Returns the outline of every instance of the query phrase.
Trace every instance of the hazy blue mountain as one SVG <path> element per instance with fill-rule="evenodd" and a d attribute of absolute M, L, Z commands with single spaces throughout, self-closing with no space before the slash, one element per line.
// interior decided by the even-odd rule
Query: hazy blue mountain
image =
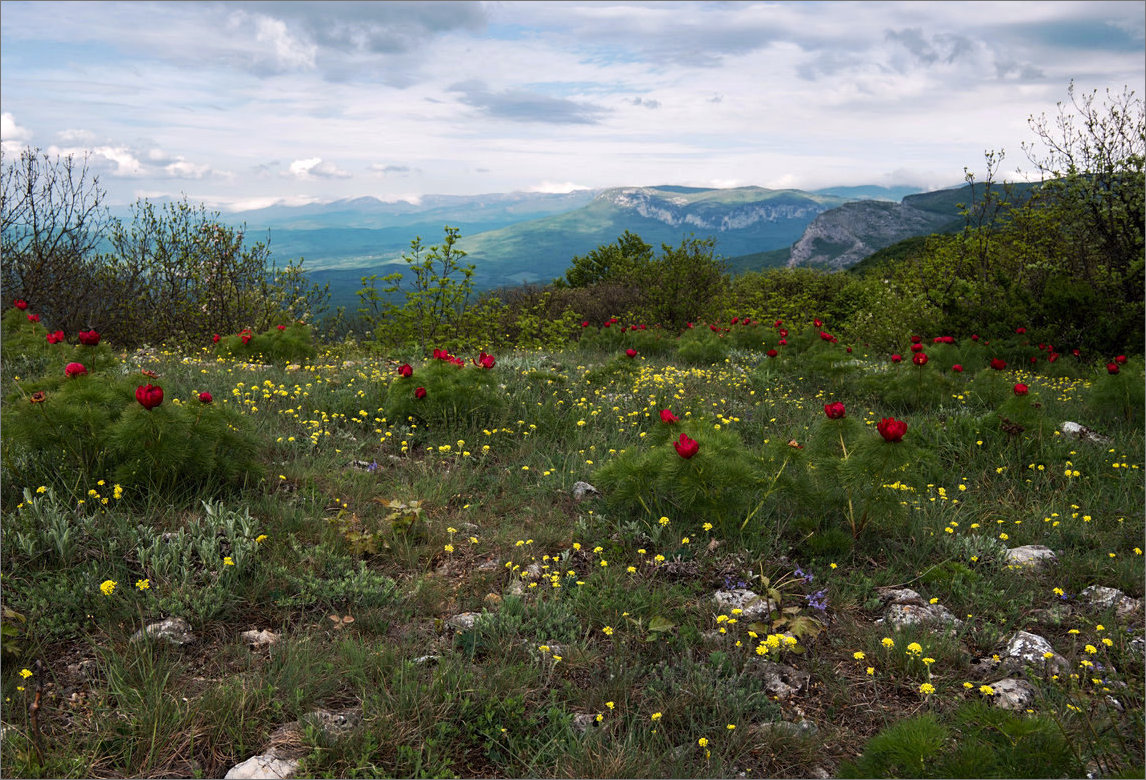
<path fill-rule="evenodd" d="M 477 267 L 477 280 L 486 287 L 533 282 L 543 283 L 562 275 L 572 257 L 614 240 L 628 229 L 656 248 L 663 243 L 677 245 L 685 236 L 715 237 L 718 254 L 729 257 L 789 247 L 817 215 L 846 201 L 841 197 L 790 190 L 772 190 L 756 187 L 713 189 L 661 186 L 616 188 L 602 191 L 591 203 L 579 209 L 466 237 L 460 244 Z"/>

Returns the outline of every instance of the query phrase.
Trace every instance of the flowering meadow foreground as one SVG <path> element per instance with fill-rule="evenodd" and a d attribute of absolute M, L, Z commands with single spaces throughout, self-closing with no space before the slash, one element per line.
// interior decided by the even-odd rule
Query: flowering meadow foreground
<path fill-rule="evenodd" d="M 1143 355 L 1082 355 L 1014 333 L 915 335 L 891 355 L 834 337 L 828 323 L 736 320 L 692 326 L 679 335 L 636 323 L 587 324 L 563 349 L 379 354 L 362 344 L 315 345 L 299 323 L 223 337 L 191 353 L 160 349 L 119 353 L 95 332 L 47 332 L 21 300 L 3 316 L 3 724 L 0 770 L 7 777 L 221 777 L 240 763 L 303 777 L 1141 777 L 1143 772 Z"/>

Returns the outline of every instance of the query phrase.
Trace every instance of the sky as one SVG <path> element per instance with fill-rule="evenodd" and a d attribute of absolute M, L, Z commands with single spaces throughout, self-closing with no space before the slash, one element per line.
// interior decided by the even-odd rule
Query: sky
<path fill-rule="evenodd" d="M 0 135 L 5 161 L 29 146 L 54 155 L 86 155 L 112 205 L 142 197 L 181 196 L 227 210 L 365 196 L 416 201 L 419 196 L 659 185 L 812 189 L 863 184 L 934 189 L 962 184 L 965 168 L 982 175 L 986 150 L 1003 151 L 1002 178 L 1029 178 L 1033 169 L 1020 144 L 1037 140 L 1027 118 L 1056 115 L 1072 79 L 1077 93 L 1146 92 L 1146 2 L 579 2 L 0 2 Z"/>

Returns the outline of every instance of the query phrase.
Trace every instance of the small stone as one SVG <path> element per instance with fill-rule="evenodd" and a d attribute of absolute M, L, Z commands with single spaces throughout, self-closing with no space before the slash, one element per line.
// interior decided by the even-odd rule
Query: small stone
<path fill-rule="evenodd" d="M 1070 421 L 1064 421 L 1061 426 L 1062 433 L 1069 437 L 1074 438 L 1096 444 L 1109 444 L 1111 441 L 1110 437 L 1099 434 L 1089 427 Z"/>
<path fill-rule="evenodd" d="M 431 663 L 435 663 L 440 660 L 440 656 L 436 655 L 424 655 L 413 659 L 413 663 L 420 665 Z"/>
<path fill-rule="evenodd" d="M 503 567 L 499 558 L 492 558 L 481 563 L 475 566 L 475 571 L 493 571 Z"/>
<path fill-rule="evenodd" d="M 336 737 L 357 727 L 362 721 L 362 712 L 360 708 L 351 708 L 346 710 L 336 711 L 331 711 L 320 709 L 302 716 L 299 720 L 300 725 L 310 725 L 321 730 L 327 737 Z"/>
<path fill-rule="evenodd" d="M 808 720 L 792 721 L 779 720 L 760 724 L 757 729 L 762 732 L 773 732 L 793 737 L 810 736 L 814 735 L 819 731 L 815 724 Z"/>
<path fill-rule="evenodd" d="M 1054 552 L 1048 547 L 1041 545 L 1026 545 L 1007 550 L 1005 562 L 1010 566 L 1027 568 L 1026 567 L 1036 568 L 1046 564 L 1052 564 L 1057 563 L 1057 558 Z"/>
<path fill-rule="evenodd" d="M 261 631 L 251 630 L 246 631 L 241 634 L 241 639 L 249 645 L 256 647 L 264 647 L 275 643 L 279 637 L 267 628 Z"/>
<path fill-rule="evenodd" d="M 1118 589 L 1101 586 L 1092 585 L 1080 592 L 1079 597 L 1092 609 L 1102 611 L 1114 608 L 1117 616 L 1122 619 L 1130 617 L 1142 609 L 1142 600 L 1129 597 Z"/>
<path fill-rule="evenodd" d="M 1028 681 L 1012 678 L 1006 678 L 990 684 L 995 693 L 991 698 L 994 706 L 1004 709 L 1017 712 L 1024 712 L 1033 705 L 1036 693 L 1034 688 Z"/>
<path fill-rule="evenodd" d="M 915 591 L 908 588 L 877 588 L 876 591 L 879 596 L 881 601 L 885 604 L 903 604 L 924 605 L 926 601 Z"/>
<path fill-rule="evenodd" d="M 1001 666 L 1005 673 L 1022 673 L 1029 666 L 1039 670 L 1046 670 L 1046 674 L 1064 674 L 1069 672 L 1070 664 L 1065 658 L 1055 652 L 1049 642 L 1042 636 L 1024 631 L 1018 631 L 1010 639 L 1003 655 L 1005 656 Z"/>
<path fill-rule="evenodd" d="M 574 500 L 579 502 L 590 496 L 599 496 L 600 492 L 590 483 L 582 481 L 574 482 L 572 489 L 572 496 Z"/>
<path fill-rule="evenodd" d="M 927 604 L 921 605 L 896 603 L 889 606 L 883 620 L 896 627 L 924 624 L 948 624 L 958 627 L 962 625 L 962 621 L 958 620 L 947 608 L 939 604 Z"/>
<path fill-rule="evenodd" d="M 791 695 L 806 689 L 810 681 L 810 674 L 792 667 L 763 659 L 751 659 L 745 668 L 746 672 L 763 680 L 766 693 L 779 700 L 785 699 Z"/>
<path fill-rule="evenodd" d="M 170 617 L 160 622 L 151 624 L 132 635 L 131 640 L 136 641 L 143 639 L 145 635 L 155 639 L 166 641 L 177 646 L 194 643 L 196 640 L 187 621 L 179 617 Z"/>
<path fill-rule="evenodd" d="M 743 588 L 715 591 L 713 598 L 722 614 L 732 615 L 734 609 L 742 610 L 737 616 L 738 620 L 747 621 L 766 618 L 777 608 L 775 602 L 763 598 L 751 590 Z"/>
<path fill-rule="evenodd" d="M 447 619 L 447 623 L 457 629 L 463 631 L 467 631 L 473 629 L 477 622 L 482 617 L 481 613 L 471 612 L 464 612 Z"/>
<path fill-rule="evenodd" d="M 225 780 L 284 780 L 293 776 L 294 772 L 298 769 L 300 762 L 292 759 L 280 759 L 259 754 L 231 768 L 225 776 Z"/>
<path fill-rule="evenodd" d="M 584 734 L 595 724 L 596 716 L 592 714 L 584 713 L 578 713 L 573 716 L 573 726 L 580 734 Z"/>

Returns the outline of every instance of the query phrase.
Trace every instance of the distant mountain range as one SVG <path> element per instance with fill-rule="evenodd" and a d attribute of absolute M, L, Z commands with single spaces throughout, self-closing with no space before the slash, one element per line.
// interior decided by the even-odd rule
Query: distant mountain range
<path fill-rule="evenodd" d="M 664 185 L 575 191 L 567 194 L 515 193 L 472 196 L 426 196 L 416 203 L 390 203 L 367 197 L 301 206 L 277 206 L 222 215 L 231 223 L 244 223 L 252 236 L 267 231 L 275 258 L 305 258 L 305 268 L 338 287 L 369 273 L 387 273 L 402 267 L 401 256 L 416 235 L 428 246 L 441 242 L 444 226 L 458 227 L 463 237 L 459 245 L 476 266 L 475 282 L 481 289 L 529 282 L 544 283 L 562 275 L 572 257 L 614 240 L 628 229 L 652 245 L 675 244 L 688 235 L 716 238 L 718 252 L 740 271 L 740 258 L 785 249 L 801 238 L 810 223 L 824 213 L 854 201 L 894 200 L 918 191 L 912 188 L 858 187 L 831 188 L 812 192 L 759 188 L 705 189 Z M 777 256 L 768 265 L 782 264 L 785 258 Z"/>
<path fill-rule="evenodd" d="M 245 225 L 251 238 L 267 233 L 273 254 L 282 265 L 287 259 L 305 258 L 304 267 L 316 281 L 331 283 L 332 303 L 354 309 L 361 277 L 372 274 L 384 275 L 406 267 L 401 258 L 415 236 L 427 247 L 440 243 L 446 225 L 460 229 L 466 261 L 475 264 L 475 286 L 482 289 L 526 283 L 545 283 L 563 275 L 572 258 L 617 239 L 627 229 L 650 244 L 676 244 L 688 236 L 715 238 L 717 250 L 734 273 L 793 264 L 842 269 L 904 238 L 956 229 L 962 225 L 958 205 L 970 199 L 966 186 L 922 194 L 917 188 L 868 186 L 827 188 L 810 192 L 749 187 L 710 189 L 664 185 L 576 191 L 564 194 L 509 193 L 468 196 L 426 196 L 415 202 L 386 202 L 369 196 L 304 206 L 276 206 L 221 215 L 228 223 Z"/>

